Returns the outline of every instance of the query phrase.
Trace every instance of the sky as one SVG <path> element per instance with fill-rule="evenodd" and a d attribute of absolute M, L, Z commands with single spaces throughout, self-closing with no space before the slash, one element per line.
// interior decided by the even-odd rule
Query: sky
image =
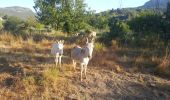
<path fill-rule="evenodd" d="M 85 2 L 91 10 L 95 10 L 97 12 L 105 11 L 106 10 L 119 8 L 134 7 L 140 6 L 144 4 L 146 2 L 150 0 L 85 0 Z M 0 0 L 0 7 L 4 7 L 17 6 L 26 7 L 32 9 L 34 11 L 33 7 L 34 5 L 34 0 Z"/>

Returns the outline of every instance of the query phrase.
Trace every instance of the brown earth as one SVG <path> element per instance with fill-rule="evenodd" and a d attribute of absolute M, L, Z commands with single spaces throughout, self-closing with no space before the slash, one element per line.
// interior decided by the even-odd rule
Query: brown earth
<path fill-rule="evenodd" d="M 41 77 L 41 73 L 42 73 L 54 66 L 54 58 L 49 54 L 51 43 L 41 45 L 41 47 L 37 44 L 33 45 L 21 44 L 23 46 L 13 46 L 9 44 L 1 42 L 0 45 L 0 99 L 15 99 L 19 100 L 28 99 L 49 99 L 58 100 L 62 99 L 69 100 L 118 100 L 170 100 L 170 80 L 166 78 L 162 78 L 149 73 L 133 72 L 125 70 L 126 64 L 121 63 L 122 59 L 115 51 L 109 50 L 104 51 L 100 53 L 94 51 L 93 58 L 90 62 L 88 67 L 87 74 L 87 79 L 84 79 L 81 83 L 80 78 L 80 67 L 77 66 L 76 72 L 74 71 L 70 60 L 68 55 L 70 46 L 66 46 L 65 51 L 65 55 L 62 67 L 59 71 L 55 81 L 49 82 Z M 40 80 L 44 82 L 38 83 L 40 82 L 36 80 Z M 27 79 L 27 81 L 23 81 L 23 79 Z"/>

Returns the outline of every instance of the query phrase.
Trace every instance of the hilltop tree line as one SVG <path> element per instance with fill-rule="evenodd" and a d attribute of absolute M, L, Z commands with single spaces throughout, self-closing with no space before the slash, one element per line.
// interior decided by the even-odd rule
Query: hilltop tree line
<path fill-rule="evenodd" d="M 136 40 L 136 43 L 140 42 L 142 43 L 143 42 L 137 40 L 147 40 L 151 41 L 150 42 L 155 40 L 155 38 L 161 39 L 166 41 L 167 42 L 169 35 L 169 13 L 169 9 L 170 5 L 168 2 L 167 11 L 156 12 L 155 10 L 141 9 L 120 9 L 102 12 L 96 14 L 91 11 L 87 11 L 86 9 L 86 5 L 83 0 L 35 0 L 35 5 L 34 7 L 36 11 L 38 16 L 37 15 L 38 20 L 44 24 L 50 25 L 57 30 L 62 30 L 68 33 L 73 33 L 83 29 L 97 29 L 109 31 L 108 36 L 104 36 L 106 41 L 110 41 L 113 39 L 117 39 L 121 42 L 123 43 L 127 43 L 131 40 Z"/>
<path fill-rule="evenodd" d="M 107 34 L 106 35 L 104 39 L 107 42 L 113 40 L 117 40 L 122 44 L 128 45 L 132 44 L 136 46 L 146 46 L 150 47 L 151 45 L 155 47 L 158 47 L 158 45 L 168 45 L 170 38 L 170 3 L 168 3 L 166 11 L 159 12 L 152 10 L 146 10 L 148 9 L 142 10 L 137 10 L 137 12 L 131 12 L 126 15 L 127 17 L 124 16 L 124 18 L 114 16 L 109 19 L 109 24 L 108 22 L 110 32 Z M 125 12 L 124 14 L 126 14 Z"/>

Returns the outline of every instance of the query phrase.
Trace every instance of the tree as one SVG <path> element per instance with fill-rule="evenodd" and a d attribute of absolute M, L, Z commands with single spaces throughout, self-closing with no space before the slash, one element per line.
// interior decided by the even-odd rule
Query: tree
<path fill-rule="evenodd" d="M 37 14 L 37 19 L 42 23 L 48 25 L 50 25 L 56 29 L 58 29 L 60 25 L 59 26 L 60 18 L 59 20 L 60 10 L 60 4 L 61 0 L 35 0 L 35 4 L 34 8 Z"/>
<path fill-rule="evenodd" d="M 169 21 L 170 19 L 170 2 L 168 2 L 167 6 L 166 17 Z"/>
<path fill-rule="evenodd" d="M 110 35 L 111 38 L 119 38 L 117 37 L 121 38 L 125 37 L 124 36 L 130 32 L 129 26 L 126 24 L 126 22 L 121 21 L 118 19 L 114 17 L 109 20 Z"/>
<path fill-rule="evenodd" d="M 150 13 L 144 12 L 146 13 L 142 13 L 140 16 L 135 18 L 128 22 L 129 25 L 132 30 L 138 33 L 142 33 L 144 37 L 144 33 L 148 33 L 145 35 L 149 35 L 149 33 L 157 34 L 161 34 L 162 33 L 162 29 L 161 28 L 163 25 L 162 16 L 157 14 L 152 13 L 148 12 Z"/>
<path fill-rule="evenodd" d="M 166 28 L 166 33 L 170 34 L 170 29 L 169 31 L 170 27 L 170 1 L 167 5 L 166 18 L 166 26 L 165 24 Z"/>
<path fill-rule="evenodd" d="M 94 14 L 94 12 L 91 12 L 91 15 L 90 13 L 88 17 L 87 21 L 88 19 L 88 24 L 89 24 L 95 28 L 97 29 L 104 30 L 108 29 L 108 26 L 109 14 L 110 16 L 109 12 L 100 13 L 98 14 Z"/>
<path fill-rule="evenodd" d="M 84 0 L 35 0 L 35 4 L 34 8 L 36 11 L 38 20 L 44 24 L 49 25 L 50 25 L 57 30 L 59 30 L 60 29 L 69 33 L 80 30 L 81 29 L 85 27 L 86 26 L 83 26 L 85 22 L 85 16 L 86 12 L 85 7 Z"/>
<path fill-rule="evenodd" d="M 167 6 L 167 10 L 165 14 L 166 14 L 166 19 L 164 21 L 164 25 L 163 29 L 165 34 L 164 33 L 164 37 L 163 35 L 165 41 L 166 41 L 167 44 L 170 39 L 170 29 L 169 31 L 170 27 L 170 2 L 168 2 Z"/>
<path fill-rule="evenodd" d="M 33 27 L 37 29 L 41 29 L 44 28 L 44 25 L 38 22 L 35 18 L 29 17 L 26 21 L 25 23 L 27 24 L 27 27 L 31 28 L 29 27 Z"/>

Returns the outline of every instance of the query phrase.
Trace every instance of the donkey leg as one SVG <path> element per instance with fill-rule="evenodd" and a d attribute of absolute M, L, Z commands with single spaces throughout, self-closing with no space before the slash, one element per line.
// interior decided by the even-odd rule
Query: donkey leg
<path fill-rule="evenodd" d="M 87 69 L 87 65 L 85 65 L 84 68 L 85 78 L 87 79 L 86 73 Z"/>
<path fill-rule="evenodd" d="M 56 68 L 58 66 L 58 62 L 59 58 L 58 53 L 56 53 L 55 61 L 56 65 Z"/>
<path fill-rule="evenodd" d="M 56 64 L 56 68 L 58 64 L 58 57 L 56 57 L 55 62 Z"/>
<path fill-rule="evenodd" d="M 62 56 L 59 56 L 59 66 L 61 69 L 61 60 Z"/>
<path fill-rule="evenodd" d="M 84 68 L 84 66 L 85 65 L 81 64 L 81 82 L 82 80 L 82 76 Z"/>
<path fill-rule="evenodd" d="M 76 69 L 76 63 L 73 59 L 72 61 L 73 61 L 74 72 Z"/>

